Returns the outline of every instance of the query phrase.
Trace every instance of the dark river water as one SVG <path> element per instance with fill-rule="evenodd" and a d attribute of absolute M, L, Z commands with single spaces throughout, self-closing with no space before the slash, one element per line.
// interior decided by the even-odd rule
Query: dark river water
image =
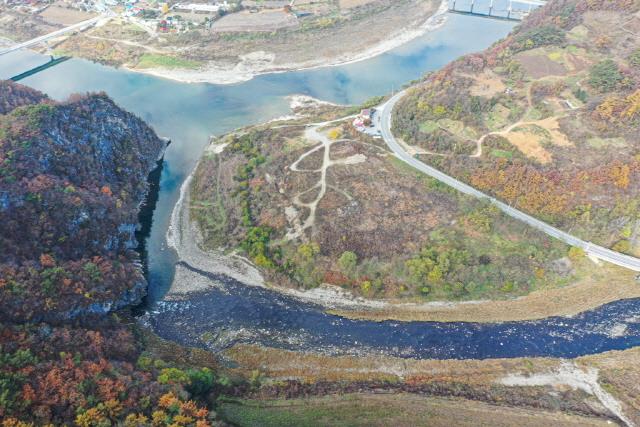
<path fill-rule="evenodd" d="M 185 266 L 189 270 L 215 281 L 221 287 L 198 294 L 187 301 L 166 301 L 158 303 L 144 320 L 164 337 L 185 345 L 202 347 L 217 351 L 235 343 L 258 343 L 282 349 L 317 351 L 334 355 L 381 354 L 407 358 L 468 359 L 546 356 L 569 358 L 640 345 L 640 301 L 635 299 L 618 301 L 572 317 L 554 317 L 536 321 L 489 324 L 461 322 L 402 322 L 392 321 L 378 322 L 351 320 L 323 312 L 322 308 L 264 288 L 248 287 L 224 276 L 207 273 Z"/>
<path fill-rule="evenodd" d="M 289 113 L 287 95 L 302 94 L 337 103 L 359 103 L 373 96 L 384 94 L 466 53 L 482 50 L 509 32 L 514 23 L 457 15 L 447 15 L 446 23 L 436 30 L 399 48 L 369 60 L 342 66 L 260 76 L 250 81 L 234 85 L 187 84 L 107 67 L 81 60 L 73 59 L 21 81 L 60 100 L 73 93 L 104 90 L 123 107 L 135 113 L 152 125 L 160 135 L 171 139 L 162 168 L 158 199 L 147 244 L 148 254 L 150 312 L 144 318 L 161 336 L 186 344 L 216 349 L 235 342 L 254 342 L 281 348 L 320 351 L 336 354 L 381 353 L 420 358 L 470 358 L 536 356 L 556 356 L 569 357 L 638 345 L 640 338 L 640 304 L 635 300 L 619 301 L 572 318 L 552 318 L 534 322 L 518 322 L 498 324 L 351 321 L 324 313 L 321 308 L 267 290 L 248 287 L 222 276 L 216 278 L 225 290 L 211 290 L 187 301 L 170 302 L 160 301 L 171 284 L 175 270 L 176 256 L 166 245 L 165 236 L 173 207 L 179 196 L 180 186 L 195 164 L 211 135 L 220 134 L 241 126 L 265 121 Z M 46 57 L 25 51 L 0 57 L 0 78 L 8 78 L 45 62 Z"/>

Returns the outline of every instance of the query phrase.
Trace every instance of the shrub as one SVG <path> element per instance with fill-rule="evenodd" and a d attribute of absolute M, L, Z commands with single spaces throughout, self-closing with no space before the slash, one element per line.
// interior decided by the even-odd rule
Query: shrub
<path fill-rule="evenodd" d="M 572 260 L 577 260 L 585 256 L 586 255 L 583 249 L 573 246 L 569 249 L 568 253 L 568 257 Z"/>
<path fill-rule="evenodd" d="M 158 377 L 158 381 L 162 384 L 188 384 L 190 380 L 189 375 L 185 372 L 177 368 L 164 368 Z"/>
<path fill-rule="evenodd" d="M 214 384 L 215 379 L 214 374 L 210 369 L 206 368 L 200 369 L 192 369 L 187 372 L 189 379 L 189 384 L 184 388 L 194 396 L 203 396 L 207 394 L 212 388 Z"/>
<path fill-rule="evenodd" d="M 300 244 L 290 264 L 290 273 L 294 280 L 309 288 L 317 287 L 321 282 L 322 278 L 322 274 L 317 265 L 316 257 L 320 252 L 320 246 L 314 242 Z"/>
<path fill-rule="evenodd" d="M 371 281 L 367 280 L 364 280 L 360 285 L 360 289 L 362 293 L 367 294 L 371 291 L 372 285 Z"/>
<path fill-rule="evenodd" d="M 572 91 L 572 92 L 575 97 L 582 102 L 585 103 L 587 102 L 588 96 L 587 92 L 580 88 L 577 88 Z"/>
<path fill-rule="evenodd" d="M 339 128 L 332 128 L 328 133 L 328 137 L 333 140 L 336 140 L 342 136 L 342 130 Z"/>
<path fill-rule="evenodd" d="M 354 252 L 348 251 L 343 252 L 338 261 L 339 266 L 343 273 L 349 275 L 353 275 L 355 272 L 358 260 L 357 256 Z"/>
<path fill-rule="evenodd" d="M 615 251 L 623 253 L 627 253 L 631 251 L 631 245 L 629 240 L 624 239 L 619 241 L 611 248 Z"/>
<path fill-rule="evenodd" d="M 247 231 L 247 235 L 241 244 L 241 246 L 254 261 L 264 267 L 272 267 L 273 264 L 269 255 L 268 248 L 272 231 L 270 227 L 252 227 Z"/>
<path fill-rule="evenodd" d="M 556 26 L 552 25 L 544 25 L 527 31 L 519 35 L 515 38 L 514 51 L 519 51 L 531 49 L 542 46 L 549 45 L 561 45 L 565 40 L 565 34 L 563 30 Z"/>
<path fill-rule="evenodd" d="M 515 288 L 515 284 L 513 282 L 509 281 L 506 281 L 500 289 L 501 291 L 505 293 L 509 293 L 513 292 Z"/>
<path fill-rule="evenodd" d="M 623 80 L 623 76 L 619 71 L 617 64 L 612 60 L 608 59 L 595 64 L 591 69 L 589 75 L 588 82 L 592 87 L 600 92 L 609 92 L 615 90 Z"/>
<path fill-rule="evenodd" d="M 640 68 L 640 49 L 636 49 L 631 53 L 627 59 L 632 66 L 636 68 Z"/>

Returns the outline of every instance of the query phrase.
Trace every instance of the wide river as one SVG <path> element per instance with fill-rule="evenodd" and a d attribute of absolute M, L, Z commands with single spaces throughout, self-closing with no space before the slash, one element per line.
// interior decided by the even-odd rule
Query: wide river
<path fill-rule="evenodd" d="M 208 347 L 219 347 L 234 342 L 255 342 L 282 348 L 313 350 L 337 354 L 380 353 L 419 358 L 472 358 L 534 356 L 538 355 L 570 357 L 613 349 L 622 349 L 640 344 L 640 305 L 637 300 L 620 301 L 572 318 L 552 318 L 534 322 L 517 322 L 498 324 L 351 321 L 323 313 L 320 308 L 264 289 L 251 288 L 223 277 L 217 277 L 227 291 L 211 291 L 192 301 L 157 303 L 171 286 L 177 257 L 166 245 L 166 233 L 172 210 L 178 198 L 181 184 L 191 171 L 211 135 L 221 134 L 238 127 L 265 121 L 290 113 L 287 96 L 301 94 L 333 102 L 348 104 L 359 103 L 373 96 L 385 94 L 466 53 L 482 50 L 509 32 L 514 23 L 456 15 L 446 15 L 446 23 L 426 35 L 378 57 L 348 65 L 260 76 L 250 81 L 235 85 L 187 84 L 103 66 L 82 60 L 72 59 L 21 81 L 60 100 L 74 93 L 104 91 L 123 107 L 135 113 L 152 125 L 159 135 L 170 138 L 172 142 L 166 153 L 160 183 L 159 197 L 147 243 L 151 310 L 147 320 L 160 335 L 185 344 Z M 47 58 L 28 51 L 21 51 L 0 57 L 0 78 L 9 78 L 45 62 Z"/>

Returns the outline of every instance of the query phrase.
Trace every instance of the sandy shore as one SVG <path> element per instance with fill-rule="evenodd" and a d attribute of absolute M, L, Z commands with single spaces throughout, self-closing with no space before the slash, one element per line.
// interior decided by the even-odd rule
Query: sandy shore
<path fill-rule="evenodd" d="M 182 185 L 179 199 L 172 213 L 171 222 L 167 234 L 167 244 L 176 251 L 180 261 L 187 263 L 199 269 L 226 275 L 243 283 L 250 286 L 264 286 L 264 281 L 258 270 L 240 256 L 226 255 L 220 252 L 205 252 L 198 247 L 201 238 L 195 224 L 190 221 L 189 214 L 189 188 L 193 176 L 189 176 Z M 208 284 L 201 282 L 186 281 L 175 278 L 169 291 L 170 294 L 181 294 L 203 290 L 210 286 L 215 286 L 215 284 Z"/>
<path fill-rule="evenodd" d="M 389 36 L 385 41 L 358 52 L 347 52 L 333 58 L 322 58 L 298 63 L 276 64 L 274 55 L 268 52 L 260 51 L 240 56 L 240 62 L 234 65 L 221 65 L 215 62 L 211 62 L 200 69 L 169 69 L 157 68 L 143 69 L 127 68 L 128 70 L 152 75 L 173 80 L 190 83 L 235 84 L 250 80 L 257 76 L 265 74 L 307 70 L 324 67 L 332 67 L 345 65 L 366 60 L 377 56 L 399 47 L 445 24 L 448 7 L 447 1 L 443 0 L 435 13 L 423 23 L 415 28 L 403 29 Z"/>

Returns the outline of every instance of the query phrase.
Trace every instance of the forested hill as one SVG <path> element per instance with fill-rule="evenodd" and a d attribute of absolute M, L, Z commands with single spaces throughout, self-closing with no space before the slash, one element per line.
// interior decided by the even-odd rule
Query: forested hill
<path fill-rule="evenodd" d="M 141 120 L 117 107 L 105 94 L 77 96 L 67 102 L 55 103 L 36 91 L 11 83 L 3 82 L 2 105 L 18 106 L 0 117 L 0 222 L 3 226 L 0 237 L 0 317 L 6 320 L 51 319 L 67 319 L 85 311 L 103 312 L 113 304 L 136 301 L 144 294 L 145 282 L 136 263 L 134 232 L 137 226 L 138 208 L 146 193 L 147 185 L 146 179 L 164 149 L 165 143 Z"/>
<path fill-rule="evenodd" d="M 10 81 L 0 80 L 0 114 L 6 114 L 17 107 L 34 104 L 45 101 L 49 98 L 47 96 L 38 91 L 22 85 L 16 84 Z"/>
<path fill-rule="evenodd" d="M 133 249 L 138 210 L 147 190 L 146 178 L 165 148 L 165 143 L 143 121 L 119 108 L 104 94 L 76 96 L 66 102 L 58 103 L 31 89 L 9 82 L 0 82 L 0 103 L 6 114 L 0 114 L 0 307 L 0 419 L 2 426 L 23 427 L 47 425 L 107 426 L 116 425 L 141 426 L 207 426 L 210 413 L 200 406 L 214 383 L 213 372 L 207 369 L 180 370 L 173 365 L 146 355 L 135 325 L 127 311 L 110 312 L 139 302 L 147 288 L 137 257 Z"/>
<path fill-rule="evenodd" d="M 640 254 L 640 2 L 629 0 L 555 0 L 534 12 L 506 38 L 483 52 L 463 57 L 411 88 L 396 110 L 394 132 L 409 144 L 418 146 L 430 153 L 421 155 L 421 159 L 456 177 L 521 209 L 584 238 L 629 254 Z"/>

